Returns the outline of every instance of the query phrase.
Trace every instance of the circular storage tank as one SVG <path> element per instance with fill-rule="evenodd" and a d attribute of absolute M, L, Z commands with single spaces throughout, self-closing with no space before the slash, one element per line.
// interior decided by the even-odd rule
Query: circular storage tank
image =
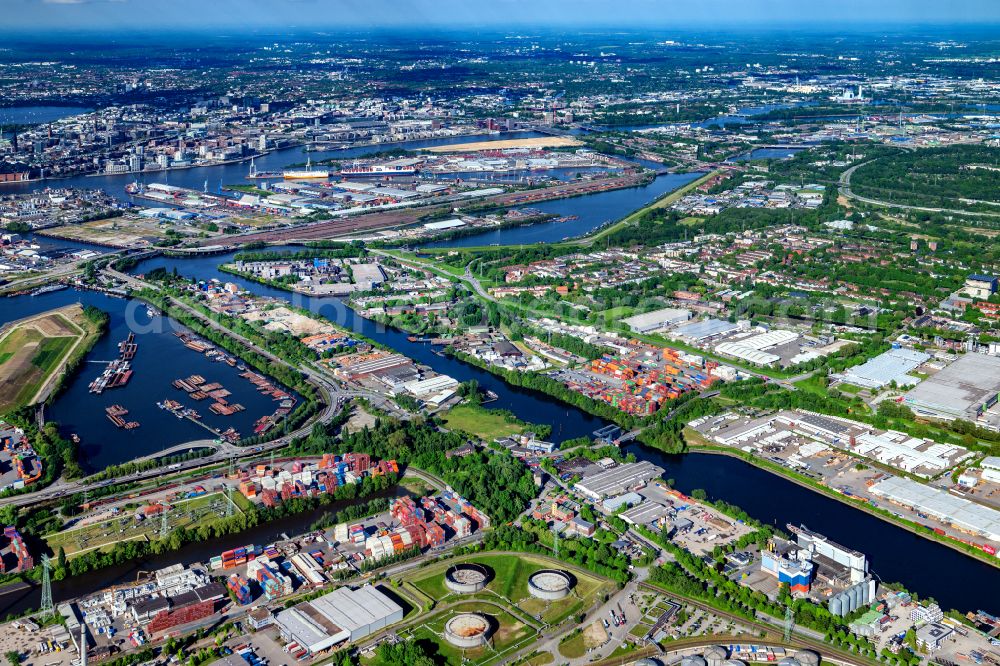
<path fill-rule="evenodd" d="M 709 666 L 722 666 L 728 655 L 727 651 L 722 646 L 710 646 L 704 650 L 703 655 Z"/>
<path fill-rule="evenodd" d="M 729 659 L 723 662 L 723 666 L 748 666 L 744 661 L 735 659 Z"/>
<path fill-rule="evenodd" d="M 444 638 L 453 645 L 464 648 L 476 648 L 484 646 L 488 640 L 491 628 L 489 618 L 477 613 L 460 613 L 449 619 L 444 628 Z"/>
<path fill-rule="evenodd" d="M 802 650 L 796 653 L 795 658 L 804 666 L 819 666 L 821 659 L 820 655 L 817 652 L 809 650 Z"/>
<path fill-rule="evenodd" d="M 646 657 L 634 662 L 634 666 L 662 666 L 662 662 L 658 660 L 652 658 Z"/>
<path fill-rule="evenodd" d="M 778 666 L 803 666 L 796 658 L 792 657 L 785 657 L 778 662 Z"/>
<path fill-rule="evenodd" d="M 468 594 L 478 592 L 484 589 L 491 576 L 491 572 L 485 567 L 472 563 L 453 565 L 446 572 L 444 581 L 446 586 L 450 591 L 461 594 Z"/>
<path fill-rule="evenodd" d="M 567 573 L 557 570 L 540 570 L 531 576 L 528 581 L 529 593 L 534 597 L 547 600 L 557 600 L 566 597 L 572 588 L 572 579 Z"/>
<path fill-rule="evenodd" d="M 692 655 L 682 658 L 681 663 L 680 661 L 681 666 L 707 666 L 707 661 L 703 657 L 696 655 Z"/>

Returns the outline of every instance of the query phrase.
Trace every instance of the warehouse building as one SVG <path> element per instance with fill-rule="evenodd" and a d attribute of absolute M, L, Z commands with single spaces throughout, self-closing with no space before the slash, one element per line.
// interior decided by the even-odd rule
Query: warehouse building
<path fill-rule="evenodd" d="M 403 609 L 386 595 L 370 585 L 353 590 L 347 587 L 342 587 L 312 601 L 299 604 L 276 615 L 275 622 L 283 639 L 288 642 L 295 642 L 313 654 L 320 652 L 345 641 L 357 641 L 403 619 Z"/>
<path fill-rule="evenodd" d="M 595 501 L 600 501 L 607 497 L 616 496 L 644 486 L 652 479 L 658 477 L 663 473 L 663 469 L 646 461 L 624 464 L 603 472 L 587 476 L 584 480 L 575 484 L 575 489 Z"/>
<path fill-rule="evenodd" d="M 781 355 L 771 351 L 778 347 L 783 347 L 797 341 L 799 337 L 796 332 L 784 330 L 774 330 L 746 337 L 735 336 L 716 346 L 715 350 L 719 353 L 745 361 L 758 366 L 767 366 L 781 361 Z"/>
<path fill-rule="evenodd" d="M 995 510 L 929 486 L 902 477 L 889 477 L 872 486 L 870 492 L 891 502 L 914 509 L 933 517 L 944 524 L 952 526 L 967 533 L 995 542 L 1000 543 L 1000 511 Z"/>
<path fill-rule="evenodd" d="M 621 320 L 635 333 L 647 333 L 655 331 L 688 321 L 692 315 L 689 310 L 678 308 L 666 308 L 634 316 Z"/>
<path fill-rule="evenodd" d="M 947 367 L 921 383 L 905 395 L 904 403 L 918 415 L 943 420 L 961 419 L 975 422 L 979 426 L 1000 431 L 1000 413 L 995 410 L 1000 390 L 1000 358 L 981 354 L 965 354 Z"/>
<path fill-rule="evenodd" d="M 865 388 L 874 389 L 880 389 L 894 382 L 899 386 L 910 386 L 918 383 L 919 379 L 908 374 L 915 369 L 930 359 L 930 355 L 913 350 L 899 348 L 892 349 L 869 360 L 863 364 L 853 367 L 838 375 L 834 376 L 844 382 Z"/>
<path fill-rule="evenodd" d="M 1000 483 L 1000 456 L 988 456 L 983 459 L 980 464 L 982 471 L 982 479 L 985 481 L 995 483 Z"/>
<path fill-rule="evenodd" d="M 678 338 L 695 343 L 699 343 L 705 340 L 718 337 L 729 334 L 740 329 L 738 324 L 718 319 L 708 318 L 701 321 L 694 322 L 682 325 L 673 331 L 674 335 Z"/>

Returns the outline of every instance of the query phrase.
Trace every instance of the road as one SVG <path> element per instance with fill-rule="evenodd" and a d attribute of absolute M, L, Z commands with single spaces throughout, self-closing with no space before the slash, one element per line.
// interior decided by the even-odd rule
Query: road
<path fill-rule="evenodd" d="M 853 174 L 857 169 L 875 161 L 871 160 L 850 167 L 841 174 L 838 185 L 839 194 L 848 198 L 868 204 L 897 209 L 941 213 L 964 216 L 985 217 L 1000 217 L 1000 213 L 976 212 L 966 210 L 910 205 L 884 201 L 858 195 L 851 190 L 850 181 Z"/>

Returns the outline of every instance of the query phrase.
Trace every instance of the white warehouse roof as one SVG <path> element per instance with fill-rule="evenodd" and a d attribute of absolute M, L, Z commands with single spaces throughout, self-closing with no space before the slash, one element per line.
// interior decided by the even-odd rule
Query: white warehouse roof
<path fill-rule="evenodd" d="M 1000 542 L 1000 512 L 982 505 L 954 496 L 947 492 L 902 477 L 890 477 L 871 487 L 871 492 L 876 495 L 922 511 L 946 523 L 995 542 Z"/>

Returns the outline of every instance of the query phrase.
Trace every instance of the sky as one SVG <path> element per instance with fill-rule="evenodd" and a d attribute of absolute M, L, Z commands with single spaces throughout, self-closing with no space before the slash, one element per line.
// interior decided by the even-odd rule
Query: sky
<path fill-rule="evenodd" d="M 51 30 L 184 29 L 259 29 L 275 28 L 324 29 L 457 27 L 470 26 L 492 28 L 527 26 L 550 27 L 665 27 L 797 26 L 821 28 L 834 25 L 897 24 L 1000 24 L 1000 0 L 0 0 L 0 30 L 43 32 Z"/>

